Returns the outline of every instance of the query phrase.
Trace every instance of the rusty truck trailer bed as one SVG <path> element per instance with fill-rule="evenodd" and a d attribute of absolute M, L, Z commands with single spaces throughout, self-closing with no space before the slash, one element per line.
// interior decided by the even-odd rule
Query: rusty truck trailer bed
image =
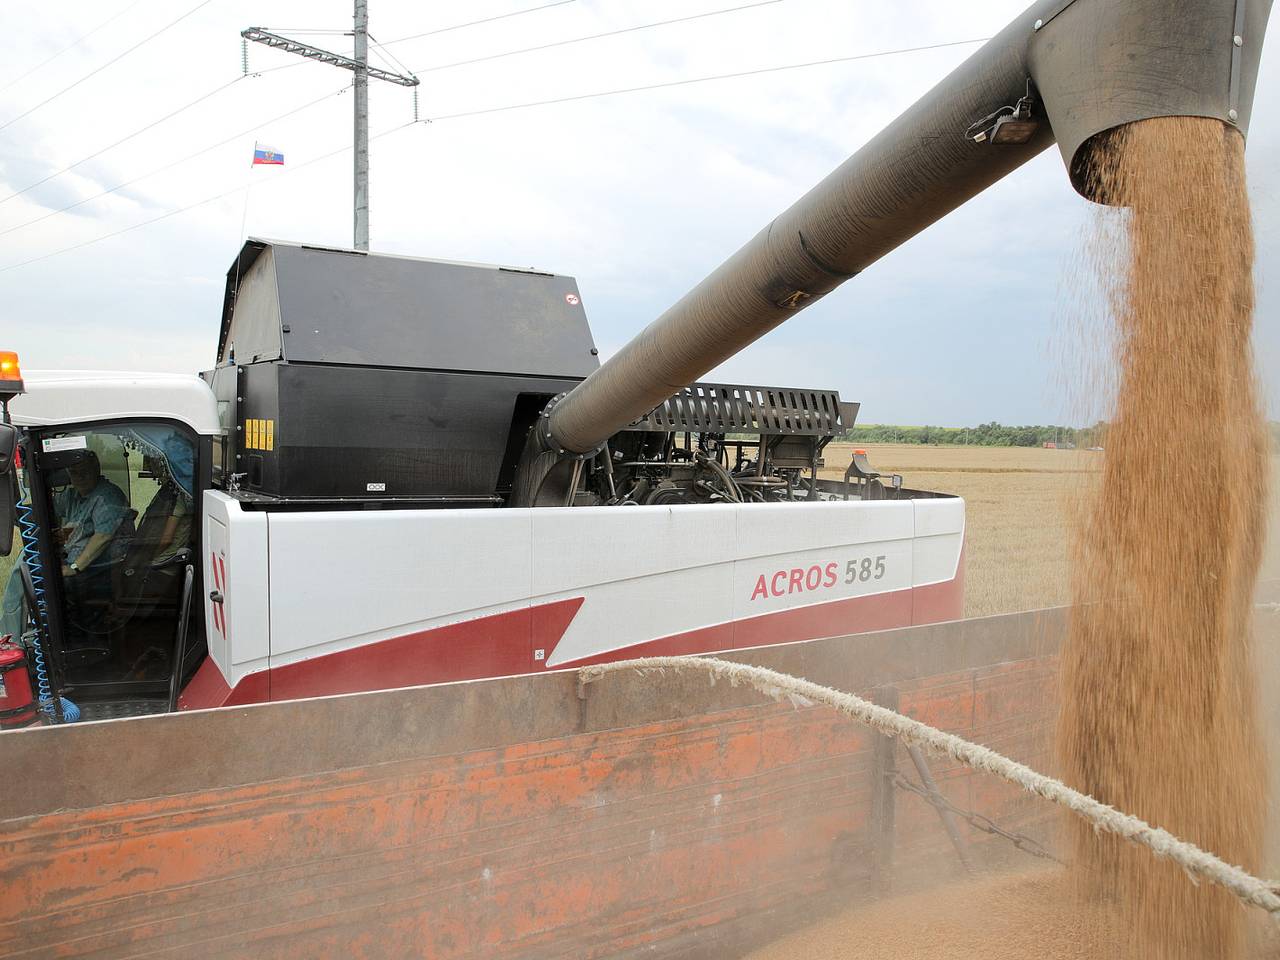
<path fill-rule="evenodd" d="M 728 956 L 774 937 L 825 904 L 847 903 L 889 885 L 894 870 L 949 849 L 933 810 L 916 797 L 876 798 L 893 752 L 863 727 L 822 708 L 764 701 L 750 690 L 708 685 L 706 677 L 615 675 L 579 690 L 574 671 L 15 732 L 0 738 L 0 759 L 12 785 L 0 799 L 0 957 L 499 957 Z M 898 703 L 902 711 L 1034 763 L 1043 762 L 1063 611 L 1044 611 L 736 652 L 738 658 Z M 939 761 L 933 772 L 949 798 L 1043 837 L 1052 815 L 1008 787 Z"/>

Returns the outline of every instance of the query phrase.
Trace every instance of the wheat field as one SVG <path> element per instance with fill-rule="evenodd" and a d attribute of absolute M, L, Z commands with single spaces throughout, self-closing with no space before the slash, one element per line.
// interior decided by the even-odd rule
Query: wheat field
<path fill-rule="evenodd" d="M 866 450 L 872 467 L 883 474 L 901 473 L 906 487 L 958 495 L 966 500 L 966 557 L 965 616 L 974 617 L 1062 604 L 1068 602 L 1068 518 L 1079 499 L 1099 477 L 1103 453 L 1039 448 L 870 444 L 857 447 Z M 823 477 L 842 477 L 855 445 L 832 443 L 826 450 Z"/>
<path fill-rule="evenodd" d="M 975 617 L 1068 603 L 1070 518 L 1079 511 L 1083 499 L 1099 480 L 1104 452 L 1036 448 L 867 444 L 856 447 L 866 450 L 872 467 L 883 474 L 900 473 L 906 487 L 955 494 L 966 499 L 966 548 L 965 617 Z M 1280 579 L 1280 497 L 1272 496 L 1268 543 L 1260 579 Z M 832 443 L 826 449 L 821 477 L 841 478 L 856 445 Z M 1215 479 L 1194 474 L 1194 438 L 1188 438 L 1188 482 L 1202 485 L 1211 496 Z M 1280 457 L 1272 457 L 1271 476 L 1280 478 Z"/>

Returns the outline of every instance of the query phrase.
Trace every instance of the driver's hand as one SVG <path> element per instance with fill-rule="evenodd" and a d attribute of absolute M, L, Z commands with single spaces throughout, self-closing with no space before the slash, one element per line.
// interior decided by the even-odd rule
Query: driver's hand
<path fill-rule="evenodd" d="M 77 571 L 66 564 L 63 564 L 61 568 L 61 573 L 64 578 L 75 576 Z"/>

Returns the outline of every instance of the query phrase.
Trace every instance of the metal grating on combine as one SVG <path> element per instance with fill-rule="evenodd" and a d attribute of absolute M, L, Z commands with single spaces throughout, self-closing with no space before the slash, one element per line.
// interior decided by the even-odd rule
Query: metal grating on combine
<path fill-rule="evenodd" d="M 91 721 L 140 717 L 166 713 L 168 709 L 167 701 L 163 699 L 151 699 L 149 700 L 128 700 L 92 701 L 80 704 L 82 720 Z"/>
<path fill-rule="evenodd" d="M 628 427 L 629 430 L 672 431 L 680 432 L 780 434 L 823 436 L 838 435 L 853 425 L 858 404 L 841 402 L 836 391 L 751 386 L 727 384 L 696 383 L 686 387 Z"/>

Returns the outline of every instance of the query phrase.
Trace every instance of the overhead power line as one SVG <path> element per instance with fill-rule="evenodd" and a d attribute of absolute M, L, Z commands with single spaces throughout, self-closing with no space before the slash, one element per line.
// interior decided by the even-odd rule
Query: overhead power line
<path fill-rule="evenodd" d="M 495 60 L 517 55 L 539 51 L 636 32 L 653 28 L 687 22 L 779 3 L 784 0 L 756 0 L 756 2 L 670 19 L 640 24 L 604 32 L 576 37 L 474 58 L 425 67 L 413 72 L 418 73 L 426 73 Z"/>
<path fill-rule="evenodd" d="M 249 75 L 254 76 L 260 76 L 276 72 L 295 68 L 313 63 L 322 62 L 314 59 L 301 59 L 257 70 L 249 69 Z M 342 52 L 343 57 L 351 57 L 353 53 L 351 49 Z"/>
<path fill-rule="evenodd" d="M 390 65 L 392 69 L 402 71 L 409 74 L 413 72 L 391 52 L 385 49 L 385 45 L 380 42 L 371 34 L 369 34 L 369 39 L 381 58 Z"/>
<path fill-rule="evenodd" d="M 350 89 L 349 84 L 288 111 L 248 127 L 234 134 L 169 163 L 106 189 L 98 193 L 44 214 L 31 220 L 0 230 L 0 237 L 18 230 L 41 222 L 126 188 L 151 177 L 207 154 L 240 138 L 299 113 L 324 101 L 339 95 Z"/>
<path fill-rule="evenodd" d="M 404 87 L 417 87 L 417 81 L 411 77 L 405 77 L 369 65 L 344 54 L 336 54 L 331 50 L 323 50 L 319 47 L 276 35 L 258 27 L 252 27 L 241 30 L 241 36 L 248 40 L 309 59 L 354 72 L 360 70 L 368 74 L 371 79 L 382 79 L 391 83 L 397 83 Z"/>
<path fill-rule="evenodd" d="M 975 38 L 833 58 L 686 79 L 535 101 L 531 101 L 442 115 L 422 122 L 428 123 L 542 106 L 734 78 L 758 75 L 839 63 L 853 62 L 981 43 L 991 38 Z M 208 204 L 238 192 L 242 187 L 238 187 L 111 233 L 36 257 L 0 267 L 0 274 L 77 250 Z M 291 168 L 291 172 L 351 150 L 349 145 Z M 382 132 L 369 140 L 379 139 L 415 124 L 411 122 Z"/>
<path fill-rule="evenodd" d="M 369 66 L 357 58 L 340 54 L 287 38 L 261 29 L 252 27 L 241 31 L 241 36 L 245 39 L 309 59 L 357 72 L 366 73 L 369 78 L 383 80 L 405 86 L 416 86 L 418 82 L 415 78 L 404 76 Z"/>
<path fill-rule="evenodd" d="M 261 29 L 276 33 L 291 33 L 313 35 L 349 35 L 352 31 L 334 28 L 330 29 L 283 28 L 278 27 L 262 27 Z"/>
<path fill-rule="evenodd" d="M 424 120 L 429 123 L 447 120 L 591 99 L 687 85 L 712 81 L 739 78 L 811 67 L 866 60 L 986 42 L 989 38 L 984 37 L 848 56 L 803 62 L 650 84 L 533 101 L 528 101 L 441 115 Z"/>
<path fill-rule="evenodd" d="M 236 194 L 247 188 L 242 184 L 201 200 L 103 235 L 29 259 L 0 267 L 0 274 L 49 259 L 59 255 L 75 251 L 171 218 Z M 273 179 L 278 179 L 320 162 L 349 151 L 353 148 L 348 145 L 278 172 Z M 370 143 L 415 125 L 417 121 L 411 121 L 370 137 Z"/>
<path fill-rule="evenodd" d="M 379 44 L 382 48 L 401 43 L 516 17 L 576 2 L 578 0 L 553 0 L 553 2 L 546 3 L 480 19 L 455 24 L 392 40 Z M 258 75 L 304 66 L 307 61 L 297 61 L 251 72 Z M 351 56 L 350 51 L 344 55 Z"/>
<path fill-rule="evenodd" d="M 388 70 L 393 71 L 402 69 L 392 62 L 388 55 L 379 49 L 378 45 L 373 40 L 371 34 L 369 47 L 370 53 L 383 63 Z"/>
<path fill-rule="evenodd" d="M 480 19 L 465 22 L 431 30 L 416 34 L 387 41 L 383 46 L 388 46 L 475 26 L 528 14 L 576 2 L 576 0 L 555 0 L 552 2 L 546 3 Z"/>
<path fill-rule="evenodd" d="M 39 70 L 103 29 L 143 2 L 145 0 L 132 0 L 134 1 L 87 32 L 83 34 L 42 61 L 0 87 L 0 93 Z"/>
<path fill-rule="evenodd" d="M 417 88 L 421 82 L 416 77 L 369 65 L 369 17 L 368 0 L 354 0 L 353 15 L 353 52 L 350 57 L 294 39 L 252 27 L 241 31 L 242 38 L 345 69 L 353 72 L 353 140 L 354 148 L 352 205 L 353 221 L 353 248 L 366 252 L 369 248 L 370 179 L 368 86 L 371 79 L 394 83 L 413 89 L 413 120 L 419 120 Z"/>
<path fill-rule="evenodd" d="M 0 125 L 0 132 L 18 121 L 30 115 L 124 58 L 144 45 L 172 28 L 211 2 L 213 0 L 203 0 L 177 18 L 158 30 L 139 41 L 112 59 L 91 71 L 77 80 Z"/>
<path fill-rule="evenodd" d="M 238 76 L 211 90 L 192 101 L 157 119 L 104 147 L 0 199 L 0 205 L 26 193 L 35 188 L 129 141 L 225 90 L 244 77 Z"/>
<path fill-rule="evenodd" d="M 398 43 L 428 35 L 422 34 L 381 43 L 370 37 L 376 47 L 394 60 L 393 69 L 400 69 L 410 74 L 432 72 L 479 63 L 631 33 L 653 28 L 682 23 L 784 2 L 781 0 L 757 0 L 752 2 L 733 7 L 709 11 L 682 17 L 644 23 L 623 28 L 551 42 L 534 46 L 514 49 L 484 56 L 425 67 L 416 71 L 409 68 L 391 54 L 386 48 L 392 44 Z M 547 8 L 543 6 L 504 15 L 504 17 Z M 494 17 L 487 20 L 476 21 L 458 26 L 469 26 L 503 17 Z M 449 27 L 437 32 L 459 28 Z M 559 6 L 559 2 L 547 6 Z M 562 4 L 572 0 L 561 0 Z"/>

